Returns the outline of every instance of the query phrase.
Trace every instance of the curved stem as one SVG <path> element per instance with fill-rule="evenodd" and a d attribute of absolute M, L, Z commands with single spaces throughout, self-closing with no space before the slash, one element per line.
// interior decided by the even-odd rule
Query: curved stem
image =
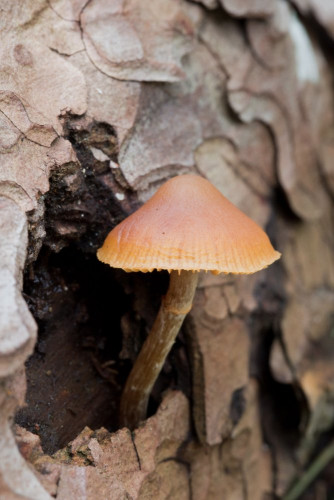
<path fill-rule="evenodd" d="M 191 309 L 194 295 L 198 280 L 198 273 L 190 271 L 181 271 L 179 275 L 177 271 L 172 271 L 168 290 L 166 295 L 163 299 L 156 319 L 150 332 L 144 343 L 127 380 L 122 396 L 120 406 L 120 424 L 133 430 L 146 416 L 148 402 L 151 391 L 179 331 L 186 315 Z"/>

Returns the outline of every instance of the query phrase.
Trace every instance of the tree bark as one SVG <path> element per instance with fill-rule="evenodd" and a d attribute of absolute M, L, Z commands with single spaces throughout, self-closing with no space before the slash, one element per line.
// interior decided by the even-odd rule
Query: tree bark
<path fill-rule="evenodd" d="M 81 498 L 188 499 L 258 500 L 282 496 L 334 432 L 333 314 L 334 310 L 333 204 L 334 196 L 334 130 L 333 77 L 334 11 L 326 2 L 263 0 L 146 0 L 98 1 L 28 0 L 23 3 L 0 1 L 1 22 L 0 123 L 0 498 L 57 499 Z M 94 256 L 109 230 L 148 199 L 167 178 L 189 171 L 206 177 L 230 200 L 265 229 L 283 258 L 266 270 L 251 276 L 200 274 L 193 307 L 155 385 L 149 405 L 149 418 L 133 432 L 117 424 L 120 396 L 125 380 L 154 320 L 168 280 L 164 273 L 149 276 L 105 269 Z M 316 498 L 317 484 L 329 492 L 334 480 L 322 476 L 306 498 Z"/>

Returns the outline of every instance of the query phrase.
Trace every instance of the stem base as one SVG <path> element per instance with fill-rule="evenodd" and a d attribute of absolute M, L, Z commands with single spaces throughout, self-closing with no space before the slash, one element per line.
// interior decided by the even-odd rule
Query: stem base
<path fill-rule="evenodd" d="M 146 416 L 148 402 L 151 391 L 185 318 L 186 314 L 190 311 L 198 280 L 198 273 L 190 271 L 172 271 L 168 290 L 166 295 L 163 299 L 156 319 L 150 332 L 144 343 L 137 359 L 128 378 L 122 395 L 120 407 L 120 425 L 134 429 Z"/>

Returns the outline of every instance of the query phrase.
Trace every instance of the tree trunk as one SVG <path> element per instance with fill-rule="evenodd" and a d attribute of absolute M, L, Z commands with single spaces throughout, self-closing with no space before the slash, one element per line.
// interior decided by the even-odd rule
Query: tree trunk
<path fill-rule="evenodd" d="M 105 0 L 28 0 L 21 2 L 0 1 L 1 44 L 0 103 L 1 114 L 0 225 L 0 499 L 131 499 L 258 500 L 281 497 L 333 437 L 334 421 L 333 315 L 334 311 L 333 203 L 334 195 L 334 126 L 333 83 L 334 11 L 328 2 L 263 0 L 120 0 L 112 3 Z M 133 432 L 118 426 L 119 399 L 125 380 L 153 322 L 168 283 L 166 273 L 129 273 L 108 268 L 96 260 L 96 253 L 110 229 L 146 201 L 166 179 L 181 173 L 196 173 L 209 179 L 222 193 L 266 230 L 275 248 L 283 254 L 281 260 L 265 270 L 250 276 L 200 274 L 194 305 L 154 387 L 149 404 L 149 418 Z M 329 465 L 304 498 L 315 499 L 321 489 L 329 494 L 334 485 Z"/>

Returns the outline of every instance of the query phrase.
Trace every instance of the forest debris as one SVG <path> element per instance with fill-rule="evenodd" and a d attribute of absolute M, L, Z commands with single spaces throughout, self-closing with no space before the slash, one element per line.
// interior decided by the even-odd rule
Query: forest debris
<path fill-rule="evenodd" d="M 283 497 L 283 500 L 297 500 L 302 497 L 304 493 L 308 490 L 310 485 L 312 484 L 319 474 L 321 474 L 326 468 L 334 459 L 334 443 L 332 440 L 322 451 L 321 453 L 316 456 L 312 462 L 307 468 Z M 327 488 L 324 484 L 324 494 L 326 494 Z"/>
<path fill-rule="evenodd" d="M 25 441 L 25 455 L 39 471 L 37 476 L 46 475 L 42 482 L 51 493 L 59 482 L 56 497 L 60 500 L 68 500 L 69 496 L 73 498 L 87 498 L 87 500 L 95 500 L 98 493 L 103 498 L 111 498 L 109 492 L 113 491 L 113 499 L 126 497 L 152 499 L 164 499 L 168 491 L 179 495 L 186 500 L 189 487 L 187 470 L 184 465 L 178 463 L 178 451 L 183 441 L 187 438 L 189 431 L 189 414 L 188 401 L 182 393 L 177 391 L 169 391 L 165 396 L 156 414 L 147 421 L 131 435 L 130 431 L 125 428 L 111 434 L 104 430 L 94 432 L 87 428 L 70 444 L 69 448 L 58 452 L 53 458 L 33 453 L 39 440 L 29 439 L 29 433 L 20 433 L 19 442 Z M 170 480 L 170 473 L 175 473 L 175 482 Z M 32 451 L 27 451 L 29 440 L 32 444 Z M 160 483 L 162 491 L 157 495 L 157 488 Z M 88 463 L 83 457 L 89 457 Z"/>
<path fill-rule="evenodd" d="M 94 433 L 89 427 L 85 427 L 76 438 L 72 441 L 70 445 L 71 453 L 76 454 L 80 448 L 84 447 L 83 446 L 87 447 L 88 444 L 92 438 Z"/>

